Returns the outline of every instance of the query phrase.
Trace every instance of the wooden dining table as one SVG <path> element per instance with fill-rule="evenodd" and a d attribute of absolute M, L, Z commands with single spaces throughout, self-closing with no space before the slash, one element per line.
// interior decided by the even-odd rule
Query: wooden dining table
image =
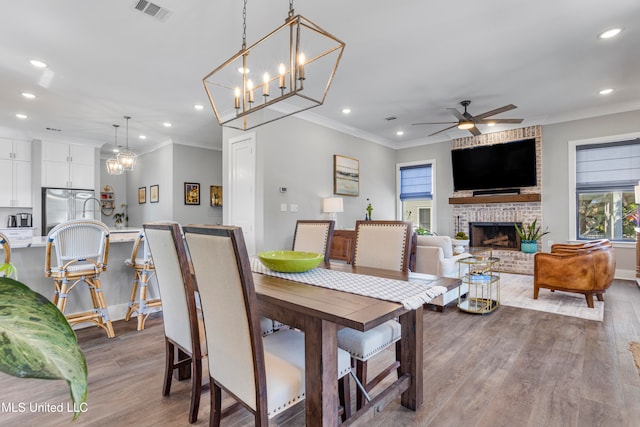
<path fill-rule="evenodd" d="M 339 422 L 337 352 L 337 333 L 340 328 L 346 327 L 365 332 L 391 319 L 398 318 L 402 328 L 400 344 L 400 365 L 398 379 L 350 418 L 347 424 L 363 419 L 382 409 L 391 401 L 400 396 L 402 406 L 415 410 L 423 404 L 423 306 L 416 309 L 405 309 L 402 304 L 307 284 L 259 273 L 253 273 L 260 314 L 305 331 L 305 371 L 306 389 L 305 406 L 307 426 L 336 426 Z M 405 281 L 410 281 L 412 274 L 332 262 L 321 264 L 322 268 Z M 460 280 L 430 276 L 431 285 L 450 287 Z"/>

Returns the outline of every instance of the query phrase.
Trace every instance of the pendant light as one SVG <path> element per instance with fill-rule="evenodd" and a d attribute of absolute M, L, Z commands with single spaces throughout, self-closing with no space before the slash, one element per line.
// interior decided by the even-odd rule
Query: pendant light
<path fill-rule="evenodd" d="M 131 116 L 123 116 L 126 120 L 126 149 L 118 153 L 116 157 L 118 162 L 121 166 L 124 171 L 130 171 L 134 170 L 135 165 L 137 156 L 133 151 L 129 150 L 128 141 L 128 123 Z"/>
<path fill-rule="evenodd" d="M 243 23 L 242 46 L 240 51 L 204 77 L 203 83 L 219 125 L 242 130 L 248 130 L 323 104 L 341 58 L 345 43 L 304 17 L 294 13 L 293 0 L 289 0 L 289 11 L 284 23 L 252 45 L 246 46 L 246 1 L 243 7 Z"/>
<path fill-rule="evenodd" d="M 120 175 L 124 172 L 121 165 L 116 158 L 111 158 L 106 161 L 106 165 L 107 171 L 109 175 Z M 112 126 L 115 128 L 114 151 L 118 151 L 117 138 L 117 132 L 119 125 L 113 124 Z"/>

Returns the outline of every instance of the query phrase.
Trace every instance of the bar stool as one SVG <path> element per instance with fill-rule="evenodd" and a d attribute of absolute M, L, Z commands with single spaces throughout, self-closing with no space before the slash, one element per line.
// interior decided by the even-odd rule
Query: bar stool
<path fill-rule="evenodd" d="M 63 314 L 70 292 L 82 281 L 87 284 L 91 298 L 93 309 L 88 311 L 65 316 L 71 325 L 79 323 L 92 322 L 104 329 L 109 338 L 116 337 L 108 314 L 106 302 L 102 290 L 100 280 L 100 274 L 106 270 L 109 247 L 109 231 L 106 225 L 99 221 L 82 219 L 73 220 L 57 225 L 49 232 L 46 246 L 45 261 L 45 276 L 53 278 L 55 287 L 53 302 Z M 55 247 L 55 265 L 52 266 L 52 259 L 51 254 Z"/>
<path fill-rule="evenodd" d="M 129 259 L 125 260 L 125 264 L 134 270 L 134 277 L 129 304 L 125 316 L 125 320 L 128 321 L 133 313 L 137 313 L 138 324 L 137 329 L 139 331 L 144 329 L 144 323 L 151 312 L 155 311 L 154 308 L 162 306 L 160 298 L 154 299 L 148 299 L 147 295 L 148 291 L 148 283 L 155 274 L 155 268 L 149 247 L 143 232 L 141 232 L 134 243 L 131 255 Z M 142 256 L 137 256 L 141 245 L 143 250 Z M 135 297 L 139 294 L 137 299 Z"/>
<path fill-rule="evenodd" d="M 9 241 L 7 237 L 4 234 L 0 233 L 0 244 L 4 251 L 4 262 L 0 270 L 0 277 L 9 277 L 12 275 L 16 278 L 15 267 L 11 263 L 11 251 Z"/>

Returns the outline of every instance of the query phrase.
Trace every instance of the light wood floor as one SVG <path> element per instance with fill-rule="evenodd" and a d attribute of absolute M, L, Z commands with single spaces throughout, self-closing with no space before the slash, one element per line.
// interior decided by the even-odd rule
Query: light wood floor
<path fill-rule="evenodd" d="M 578 427 L 601 426 L 640 426 L 640 378 L 629 351 L 629 341 L 640 341 L 640 290 L 633 281 L 616 281 L 606 294 L 604 323 L 503 306 L 493 313 L 485 316 L 465 314 L 450 306 L 443 314 L 426 310 L 424 318 L 425 341 L 424 358 L 425 403 L 418 412 L 408 411 L 395 402 L 388 406 L 370 426 L 533 426 L 565 426 Z M 135 321 L 115 323 L 117 338 L 109 339 L 96 327 L 78 331 L 79 340 L 88 360 L 89 372 L 88 411 L 72 425 L 81 426 L 165 426 L 186 425 L 190 389 L 188 382 L 175 382 L 169 398 L 161 397 L 164 358 L 162 322 L 160 315 L 154 315 L 143 332 L 135 331 Z M 19 380 L 0 373 L 0 421 L 0 425 L 55 426 L 71 424 L 71 413 L 29 413 L 28 402 L 56 404 L 69 402 L 68 389 L 63 381 Z M 301 405 L 271 421 L 274 426 L 304 426 L 304 409 Z M 225 426 L 251 425 L 252 418 L 241 408 L 222 421 Z M 198 425 L 208 425 L 209 393 L 203 395 Z M 26 413 L 7 412 L 6 403 L 27 403 Z M 387 352 L 382 358 L 392 357 Z"/>

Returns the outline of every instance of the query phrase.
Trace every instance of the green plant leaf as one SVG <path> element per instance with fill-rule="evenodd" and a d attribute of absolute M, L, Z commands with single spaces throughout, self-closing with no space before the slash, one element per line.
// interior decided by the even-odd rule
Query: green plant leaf
<path fill-rule="evenodd" d="M 0 278 L 0 371 L 16 377 L 48 379 L 64 379 L 68 383 L 75 410 L 74 420 L 81 414 L 80 408 L 86 402 L 87 392 L 87 368 L 85 356 L 78 345 L 76 336 L 63 314 L 46 298 L 18 281 L 8 278 Z"/>

